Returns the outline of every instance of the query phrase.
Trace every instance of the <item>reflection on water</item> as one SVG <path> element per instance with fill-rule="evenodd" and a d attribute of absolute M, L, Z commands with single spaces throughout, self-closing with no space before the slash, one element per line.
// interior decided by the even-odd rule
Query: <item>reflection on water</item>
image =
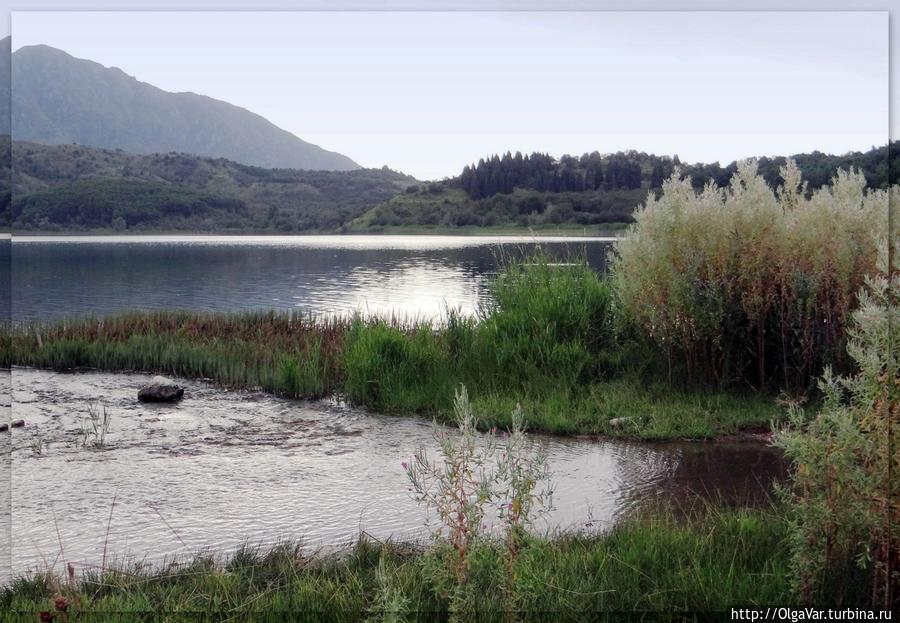
<path fill-rule="evenodd" d="M 149 378 L 141 375 L 71 374 L 14 370 L 13 417 L 26 419 L 26 426 L 0 435 L 5 447 L 2 478 L 0 529 L 13 534 L 0 564 L 17 572 L 67 561 L 89 564 L 100 562 L 112 504 L 108 551 L 116 555 L 130 554 L 153 561 L 206 548 L 226 550 L 244 542 L 271 543 L 283 537 L 304 539 L 308 545 L 341 545 L 365 530 L 379 538 L 419 538 L 428 517 L 410 498 L 401 464 L 421 445 L 432 445 L 430 424 L 418 419 L 382 416 L 331 402 L 288 401 L 253 393 L 225 391 L 190 381 L 186 398 L 179 406 L 138 404 L 135 392 Z M 538 246 L 556 258 L 578 253 L 602 271 L 611 241 L 594 239 L 356 236 L 268 237 L 180 237 L 16 239 L 12 245 L 13 320 L 24 320 L 135 309 L 235 310 L 257 308 L 298 309 L 315 313 L 363 311 L 435 318 L 448 306 L 472 314 L 485 296 L 487 280 L 497 268 L 497 256 L 527 253 Z M 780 456 L 771 449 L 753 444 L 643 444 L 587 439 L 539 438 L 548 446 L 557 506 L 540 529 L 604 528 L 650 500 L 722 496 L 725 501 L 755 502 L 767 495 L 772 479 L 784 476 Z M 90 400 L 100 399 L 114 411 L 107 449 L 89 450 L 81 447 L 81 426 Z M 31 450 L 31 440 L 40 439 L 45 450 L 39 455 Z"/>
<path fill-rule="evenodd" d="M 471 315 L 486 295 L 486 278 L 496 270 L 498 254 L 517 255 L 539 247 L 554 256 L 584 255 L 593 266 L 603 270 L 610 239 L 586 238 L 423 236 L 324 236 L 252 237 L 150 236 L 146 237 L 113 237 L 15 238 L 13 245 L 13 320 L 44 319 L 83 314 L 101 315 L 127 309 L 184 309 L 226 311 L 260 308 L 293 309 L 325 314 L 357 311 L 425 318 L 437 318 L 449 307 Z"/>
<path fill-rule="evenodd" d="M 378 538 L 422 538 L 427 517 L 410 497 L 401 464 L 422 444 L 433 447 L 430 424 L 420 419 L 382 416 L 331 402 L 288 401 L 254 393 L 223 391 L 201 383 L 187 382 L 186 399 L 177 406 L 138 404 L 135 392 L 150 377 L 130 374 L 66 374 L 14 369 L 14 417 L 26 419 L 26 428 L 13 431 L 13 569 L 20 571 L 64 560 L 96 565 L 101 559 L 111 505 L 115 501 L 107 549 L 117 555 L 129 554 L 152 561 L 209 547 L 224 551 L 244 542 L 271 543 L 283 537 L 302 538 L 309 546 L 346 544 L 364 529 Z M 676 496 L 721 495 L 725 501 L 765 496 L 773 479 L 784 475 L 781 460 L 774 450 L 756 444 L 645 444 L 583 439 L 540 438 L 548 447 L 556 508 L 540 529 L 607 528 L 623 514 L 646 502 Z M 80 447 L 80 426 L 90 400 L 101 400 L 114 411 L 106 450 L 88 450 Z M 40 457 L 31 451 L 30 441 L 39 436 L 46 447 Z"/>

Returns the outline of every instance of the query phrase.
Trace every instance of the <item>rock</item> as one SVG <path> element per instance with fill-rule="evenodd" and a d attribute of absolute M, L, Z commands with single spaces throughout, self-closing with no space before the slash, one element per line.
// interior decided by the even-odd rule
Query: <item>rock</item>
<path fill-rule="evenodd" d="M 11 428 L 15 428 L 24 427 L 25 423 L 23 419 L 17 419 L 19 420 L 14 420 L 8 423 L 4 423 L 0 424 L 0 432 L 5 432 L 11 429 Z"/>
<path fill-rule="evenodd" d="M 175 402 L 181 399 L 184 393 L 184 388 L 180 386 L 171 380 L 161 376 L 156 376 L 146 385 L 139 390 L 138 395 L 138 400 L 142 402 Z"/>
<path fill-rule="evenodd" d="M 630 421 L 630 418 L 624 417 L 614 418 L 609 420 L 609 425 L 613 427 L 620 427 L 624 425 Z"/>

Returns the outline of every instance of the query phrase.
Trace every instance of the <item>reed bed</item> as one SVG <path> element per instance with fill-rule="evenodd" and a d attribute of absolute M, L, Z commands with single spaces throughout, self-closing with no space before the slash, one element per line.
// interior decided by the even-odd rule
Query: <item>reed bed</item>
<path fill-rule="evenodd" d="M 450 312 L 438 327 L 422 320 L 401 318 L 321 317 L 276 311 L 228 313 L 175 311 L 129 312 L 109 317 L 75 318 L 56 322 L 21 324 L 9 331 L 5 364 L 67 371 L 85 369 L 158 373 L 194 379 L 207 379 L 225 387 L 261 390 L 285 397 L 315 399 L 334 395 L 385 413 L 416 413 L 445 420 L 452 411 L 453 390 L 462 383 L 470 389 L 485 427 L 506 426 L 516 401 L 523 403 L 528 429 L 561 434 L 598 433 L 644 438 L 709 437 L 751 426 L 766 426 L 779 410 L 769 397 L 718 390 L 687 392 L 666 385 L 655 371 L 659 366 L 633 341 L 617 333 L 612 284 L 581 260 L 559 265 L 539 256 L 510 263 L 494 282 L 490 301 L 474 319 Z"/>
<path fill-rule="evenodd" d="M 866 276 L 875 272 L 879 254 L 887 235 L 889 191 L 866 191 L 862 173 L 839 170 L 831 185 L 809 194 L 793 161 L 781 170 L 783 185 L 773 190 L 758 173 L 755 162 L 742 162 L 727 189 L 710 184 L 700 194 L 676 175 L 665 183 L 660 198 L 652 197 L 635 214 L 635 223 L 617 246 L 612 268 L 621 307 L 619 316 L 654 346 L 668 365 L 670 379 L 686 381 L 689 385 L 751 386 L 758 390 L 784 390 L 797 394 L 811 390 L 826 364 L 838 371 L 847 371 L 846 328 Z"/>

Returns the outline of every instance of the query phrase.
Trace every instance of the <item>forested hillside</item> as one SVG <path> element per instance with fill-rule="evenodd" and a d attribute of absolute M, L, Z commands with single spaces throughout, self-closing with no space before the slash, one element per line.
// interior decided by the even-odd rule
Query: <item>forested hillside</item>
<path fill-rule="evenodd" d="M 632 151 L 603 155 L 596 152 L 579 157 L 564 156 L 557 160 L 545 154 L 494 156 L 464 168 L 459 177 L 425 183 L 386 168 L 348 171 L 311 171 L 254 167 L 226 160 L 175 153 L 141 155 L 77 145 L 50 146 L 18 141 L 12 143 L 12 226 L 18 231 L 161 231 L 294 233 L 320 231 L 374 232 L 398 228 L 446 230 L 485 227 L 590 227 L 603 229 L 631 221 L 633 210 L 677 168 L 699 189 L 711 181 L 721 186 L 728 184 L 737 164 L 684 164 L 675 157 L 660 157 Z M 818 153 L 794 155 L 811 190 L 829 182 L 838 168 L 856 167 L 863 171 L 870 187 L 884 188 L 900 171 L 896 143 L 867 152 L 835 156 Z M 787 158 L 759 158 L 759 172 L 774 186 L 780 185 L 779 169 Z M 0 152 L 8 153 L 9 137 L 0 138 Z"/>
<path fill-rule="evenodd" d="M 119 151 L 72 145 L 51 146 L 16 141 L 12 143 L 13 167 L 13 229 L 51 231 L 112 229 L 122 231 L 257 231 L 290 232 L 333 229 L 401 191 L 415 179 L 387 169 L 359 169 L 351 171 L 311 171 L 254 167 L 223 159 L 204 158 L 180 153 L 137 155 Z M 9 137 L 5 137 L 0 149 L 8 149 Z"/>
<path fill-rule="evenodd" d="M 520 226 L 595 225 L 629 222 L 635 206 L 642 202 L 649 192 L 659 192 L 662 184 L 677 168 L 699 191 L 710 181 L 725 187 L 737 169 L 736 161 L 727 165 L 681 162 L 678 157 L 658 156 L 635 151 L 608 154 L 595 152 L 577 157 L 565 155 L 558 159 L 542 153 L 494 155 L 475 164 L 466 166 L 458 177 L 409 187 L 406 192 L 374 208 L 353 223 L 354 228 L 364 229 L 414 225 L 424 227 L 490 226 L 513 223 Z M 870 188 L 885 188 L 900 178 L 900 141 L 887 146 L 838 156 L 816 152 L 791 156 L 802 171 L 809 192 L 829 183 L 838 169 L 859 168 L 864 174 Z M 787 157 L 758 157 L 759 172 L 773 188 L 783 183 L 779 172 Z"/>

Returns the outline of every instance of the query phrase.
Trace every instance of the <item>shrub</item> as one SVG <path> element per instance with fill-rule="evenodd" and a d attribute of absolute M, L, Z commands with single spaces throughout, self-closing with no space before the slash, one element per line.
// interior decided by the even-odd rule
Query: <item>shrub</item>
<path fill-rule="evenodd" d="M 845 327 L 864 277 L 875 269 L 877 254 L 876 235 L 884 225 L 888 200 L 887 191 L 865 191 L 864 176 L 839 170 L 832 185 L 807 196 L 798 170 L 792 161 L 780 170 L 785 183 L 774 192 L 757 172 L 756 162 L 742 162 L 726 190 L 709 183 L 701 193 L 675 174 L 663 184 L 661 198 L 650 197 L 635 215 L 636 222 L 616 247 L 611 266 L 622 317 L 645 335 L 667 359 L 670 379 L 678 372 L 689 384 L 708 380 L 721 386 L 747 382 L 759 389 L 778 387 L 795 391 L 805 390 L 827 362 L 845 370 Z"/>
<path fill-rule="evenodd" d="M 830 601 L 879 605 L 887 609 L 900 605 L 900 477 L 900 447 L 892 438 L 900 421 L 900 342 L 892 334 L 900 324 L 900 276 L 896 264 L 890 277 L 884 260 L 884 273 L 868 279 L 849 333 L 848 352 L 859 368 L 856 376 L 837 379 L 828 368 L 820 384 L 826 398 L 818 415 L 808 423 L 801 409 L 791 409 L 790 427 L 778 432 L 774 443 L 783 448 L 792 462 L 792 485 L 780 492 L 789 504 L 792 558 L 797 589 L 807 601 Z"/>
<path fill-rule="evenodd" d="M 538 516 L 552 507 L 552 491 L 545 450 L 534 448 L 534 443 L 525 436 L 524 418 L 520 407 L 516 407 L 512 417 L 512 426 L 501 447 L 493 431 L 479 439 L 476 430 L 477 422 L 464 385 L 455 394 L 454 409 L 456 432 L 435 426 L 433 436 L 440 450 L 440 460 L 432 460 L 424 447 L 419 449 L 411 460 L 403 463 L 416 500 L 434 512 L 440 523 L 434 534 L 439 557 L 444 559 L 434 568 L 435 582 L 451 597 L 451 611 L 458 617 L 472 601 L 464 586 L 473 579 L 473 560 L 488 540 L 487 512 L 492 508 L 498 509 L 503 528 L 505 576 L 502 581 L 507 609 L 515 608 L 517 582 L 516 564 L 527 537 L 526 530 Z"/>

